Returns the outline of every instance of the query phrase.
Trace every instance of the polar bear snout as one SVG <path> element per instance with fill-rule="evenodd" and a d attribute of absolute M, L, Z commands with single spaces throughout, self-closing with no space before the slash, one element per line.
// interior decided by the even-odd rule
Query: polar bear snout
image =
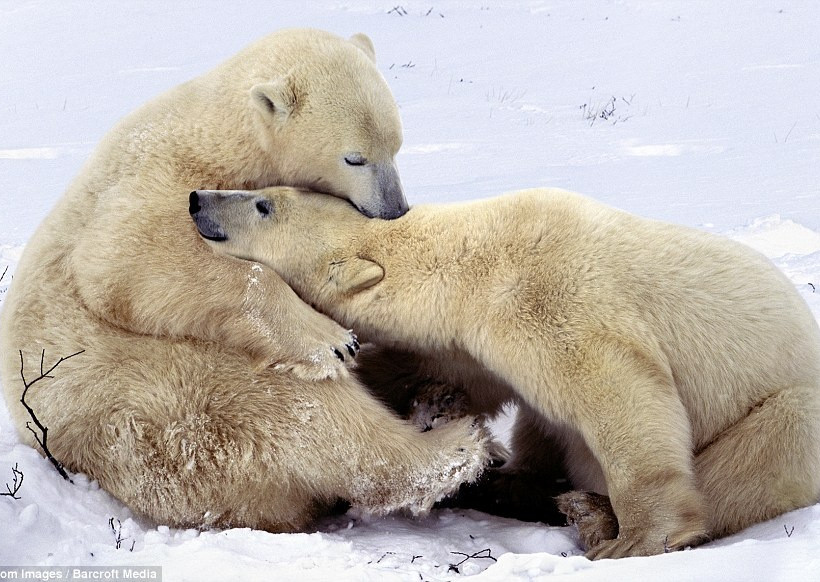
<path fill-rule="evenodd" d="M 228 237 L 217 218 L 213 216 L 216 205 L 213 203 L 216 192 L 206 191 L 192 191 L 189 196 L 189 211 L 201 236 L 207 240 L 219 242 L 226 241 Z"/>
<path fill-rule="evenodd" d="M 239 237 L 243 240 L 251 226 L 266 221 L 275 215 L 275 204 L 269 199 L 244 190 L 195 190 L 189 194 L 189 211 L 202 237 L 209 241 L 222 242 Z"/>
<path fill-rule="evenodd" d="M 377 216 L 377 217 L 390 220 L 401 217 L 409 210 L 409 206 L 407 202 L 395 164 L 390 163 L 379 165 L 376 170 L 376 181 L 380 195 L 380 205 L 377 213 L 371 217 Z"/>

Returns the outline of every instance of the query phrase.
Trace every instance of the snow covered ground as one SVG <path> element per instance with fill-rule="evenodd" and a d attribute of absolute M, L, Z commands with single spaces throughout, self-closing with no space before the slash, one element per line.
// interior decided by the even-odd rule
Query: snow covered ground
<path fill-rule="evenodd" d="M 523 187 L 550 185 L 576 190 L 636 213 L 726 234 L 766 253 L 790 278 L 820 317 L 820 209 L 820 3 L 800 1 L 620 0 L 574 1 L 344 0 L 221 2 L 0 0 L 0 274 L 0 302 L 23 246 L 104 132 L 120 117 L 161 91 L 208 69 L 254 39 L 283 26 L 313 26 L 345 35 L 364 30 L 374 40 L 380 65 L 399 102 L 406 130 L 399 165 L 410 203 L 480 198 Z M 820 580 L 820 505 L 793 512 L 698 549 L 660 556 L 591 563 L 582 556 L 572 530 L 517 522 L 470 511 L 441 510 L 420 521 L 400 516 L 375 520 L 351 515 L 322 522 L 318 533 L 285 535 L 246 530 L 199 532 L 174 530 L 144 523 L 82 475 L 65 483 L 35 451 L 18 443 L 4 406 L 0 405 L 0 492 L 12 483 L 15 464 L 25 477 L 16 499 L 0 497 L 0 565 L 163 565 L 164 580 L 450 580 L 469 576 L 489 580 Z"/>

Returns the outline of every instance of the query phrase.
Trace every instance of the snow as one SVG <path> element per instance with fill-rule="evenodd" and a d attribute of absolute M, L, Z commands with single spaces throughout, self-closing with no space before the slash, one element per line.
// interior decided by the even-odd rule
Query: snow
<path fill-rule="evenodd" d="M 481 198 L 518 188 L 551 185 L 579 191 L 631 212 L 718 232 L 750 245 L 769 256 L 790 277 L 817 316 L 820 311 L 820 193 L 820 3 L 796 1 L 691 0 L 497 1 L 443 0 L 433 3 L 362 0 L 200 2 L 63 0 L 58 2 L 0 0 L 0 272 L 9 267 L 0 287 L 1 302 L 24 245 L 106 130 L 120 117 L 163 90 L 203 72 L 258 37 L 283 26 L 311 26 L 349 35 L 362 30 L 373 38 L 380 66 L 400 103 L 406 139 L 398 161 L 410 203 Z M 798 510 L 697 549 L 654 557 L 590 562 L 583 557 L 572 530 L 497 518 L 472 511 L 440 510 L 425 518 L 346 516 L 325 520 L 314 533 L 279 535 L 243 529 L 201 532 L 176 530 L 143 522 L 81 474 L 66 483 L 36 451 L 19 444 L 5 408 L 0 405 L 0 490 L 11 483 L 15 464 L 25 476 L 17 498 L 0 497 L 0 565 L 162 565 L 164 580 L 290 579 L 309 580 L 533 580 L 820 580 L 820 505 Z"/>

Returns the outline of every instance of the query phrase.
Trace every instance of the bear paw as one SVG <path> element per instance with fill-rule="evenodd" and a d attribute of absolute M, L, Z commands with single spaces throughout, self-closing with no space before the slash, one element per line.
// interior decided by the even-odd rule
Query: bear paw
<path fill-rule="evenodd" d="M 337 328 L 325 333 L 315 331 L 300 338 L 296 343 L 299 350 L 292 354 L 288 354 L 283 357 L 278 353 L 274 358 L 273 369 L 288 371 L 305 380 L 314 381 L 338 378 L 347 374 L 349 369 L 355 366 L 355 359 L 360 350 L 360 345 L 356 336 L 352 330 L 346 330 L 331 322 Z M 262 363 L 262 367 L 266 367 L 271 364 Z"/>
<path fill-rule="evenodd" d="M 476 481 L 491 461 L 495 442 L 491 433 L 485 426 L 482 417 L 465 417 L 450 422 L 439 428 L 430 431 L 424 434 L 434 440 L 439 450 L 431 467 L 432 473 L 424 478 L 431 486 L 429 494 L 423 497 L 418 504 L 410 508 L 414 514 L 423 513 L 429 510 L 433 504 L 458 491 L 462 484 Z"/>
<path fill-rule="evenodd" d="M 437 428 L 453 420 L 466 417 L 469 403 L 467 395 L 445 383 L 433 383 L 422 388 L 412 402 L 408 420 L 418 428 L 424 432 Z"/>
<path fill-rule="evenodd" d="M 559 510 L 567 516 L 569 523 L 576 525 L 583 545 L 587 551 L 585 556 L 592 560 L 627 557 L 656 555 L 700 544 L 708 540 L 702 517 L 699 511 L 666 514 L 660 519 L 652 519 L 649 515 L 644 515 L 640 524 L 626 528 L 620 526 L 608 497 L 590 492 L 571 491 L 556 498 Z"/>
<path fill-rule="evenodd" d="M 693 531 L 674 535 L 667 533 L 662 528 L 650 528 L 634 532 L 621 532 L 616 539 L 606 540 L 593 547 L 586 553 L 586 557 L 591 560 L 626 557 L 649 556 L 679 550 L 689 546 L 695 546 L 708 541 L 708 536 L 702 531 Z"/>
<path fill-rule="evenodd" d="M 398 511 L 407 512 L 416 516 L 426 514 L 437 501 L 457 491 L 462 483 L 471 482 L 477 479 L 489 462 L 490 434 L 481 421 L 475 418 L 465 418 L 456 420 L 438 429 L 417 435 L 411 442 L 414 446 L 402 447 L 391 460 L 388 472 L 375 478 L 364 471 L 359 479 L 353 479 L 347 497 L 355 511 L 368 514 L 383 515 Z M 387 465 L 383 459 L 377 468 L 382 469 Z"/>
<path fill-rule="evenodd" d="M 581 543 L 585 550 L 591 550 L 606 541 L 612 540 L 618 536 L 619 525 L 608 497 L 593 492 L 572 491 L 559 495 L 555 498 L 559 511 L 566 515 L 568 523 L 577 527 L 578 532 Z"/>
<path fill-rule="evenodd" d="M 437 429 L 455 420 L 467 417 L 470 405 L 469 399 L 466 393 L 446 383 L 432 383 L 420 389 L 411 405 L 408 420 L 423 432 Z M 499 465 L 508 461 L 511 456 L 507 448 L 499 441 L 492 439 L 489 445 L 489 451 L 492 465 Z"/>

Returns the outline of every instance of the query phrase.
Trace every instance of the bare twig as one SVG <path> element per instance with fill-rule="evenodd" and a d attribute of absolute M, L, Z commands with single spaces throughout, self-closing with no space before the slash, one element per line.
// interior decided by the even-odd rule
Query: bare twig
<path fill-rule="evenodd" d="M 619 99 L 613 96 L 603 103 L 595 104 L 591 99 L 589 103 L 584 104 L 578 107 L 582 112 L 583 118 L 588 122 L 591 127 L 599 120 L 607 121 L 613 125 L 624 122 L 630 119 L 635 114 L 624 113 L 617 106 L 622 103 L 629 107 L 633 106 L 636 94 L 632 94 L 627 97 L 623 96 Z"/>
<path fill-rule="evenodd" d="M 452 551 L 449 553 L 464 556 L 464 559 L 454 564 L 450 564 L 448 571 L 453 571 L 459 574 L 459 566 L 471 559 L 490 559 L 497 563 L 497 559 L 491 555 L 491 548 L 487 548 L 471 554 L 460 552 Z"/>
<path fill-rule="evenodd" d="M 123 538 L 122 533 L 122 524 L 120 519 L 116 519 L 116 527 L 115 524 L 115 518 L 111 517 L 109 520 L 109 524 L 115 537 L 115 549 L 119 550 L 122 546 L 122 542 L 129 538 Z M 133 539 L 129 549 L 132 553 L 135 547 L 136 539 Z"/>
<path fill-rule="evenodd" d="M 0 275 L 0 282 L 2 281 L 6 274 L 9 268 L 8 264 Z"/>
<path fill-rule="evenodd" d="M 21 363 L 20 373 L 24 386 L 20 401 L 28 413 L 32 420 L 26 422 L 26 428 L 33 434 L 35 439 L 40 446 L 45 456 L 54 466 L 62 477 L 66 480 L 73 483 L 66 472 L 63 466 L 52 454 L 48 447 L 47 441 L 48 437 L 48 428 L 42 424 L 29 404 L 25 400 L 29 390 L 33 385 L 45 378 L 54 378 L 50 374 L 63 362 L 84 352 L 86 350 L 81 350 L 66 357 L 62 357 L 52 366 L 48 370 L 44 370 L 44 362 L 45 350 L 43 349 L 41 354 L 40 367 L 40 375 L 29 382 L 26 379 L 24 373 L 24 362 L 22 350 L 19 351 Z M 39 429 L 40 433 L 30 426 L 32 422 Z"/>
<path fill-rule="evenodd" d="M 389 555 L 395 555 L 395 552 L 389 551 L 387 551 L 383 553 L 379 559 L 375 561 L 375 563 L 379 563 Z M 371 561 L 370 561 L 366 563 L 371 564 L 373 563 L 372 559 Z"/>
<path fill-rule="evenodd" d="M 24 477 L 23 473 L 18 469 L 18 465 L 16 462 L 15 465 L 12 469 L 13 477 L 13 481 L 11 487 L 7 482 L 6 485 L 7 493 L 0 493 L 0 496 L 9 496 L 15 499 L 21 499 L 17 495 L 19 490 L 22 485 Z"/>
<path fill-rule="evenodd" d="M 786 533 L 787 537 L 789 537 L 790 538 L 794 531 L 794 526 L 793 526 L 789 529 L 784 523 L 784 529 Z"/>
<path fill-rule="evenodd" d="M 796 120 L 789 130 L 784 138 L 783 143 L 785 143 L 787 142 L 789 137 L 796 126 L 797 125 L 797 121 Z"/>
<path fill-rule="evenodd" d="M 114 548 L 118 550 L 122 547 L 122 543 L 123 539 L 122 534 L 122 523 L 118 518 L 116 527 L 114 524 L 114 519 L 113 517 L 108 520 L 108 524 L 111 528 L 111 531 L 114 532 Z"/>

